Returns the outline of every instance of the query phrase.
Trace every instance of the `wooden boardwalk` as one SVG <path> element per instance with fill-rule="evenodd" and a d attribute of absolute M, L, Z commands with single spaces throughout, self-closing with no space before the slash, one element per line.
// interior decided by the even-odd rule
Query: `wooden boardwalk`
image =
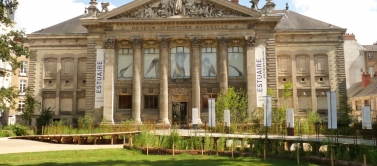
<path fill-rule="evenodd" d="M 123 132 L 103 133 L 81 134 L 56 134 L 42 135 L 38 135 L 18 136 L 10 138 L 12 139 L 23 139 L 36 140 L 50 142 L 68 144 L 95 144 L 93 145 L 100 144 L 119 144 L 123 143 L 124 144 L 127 142 L 131 140 L 132 141 L 132 135 L 139 134 L 142 132 L 140 131 L 131 131 L 129 132 Z"/>

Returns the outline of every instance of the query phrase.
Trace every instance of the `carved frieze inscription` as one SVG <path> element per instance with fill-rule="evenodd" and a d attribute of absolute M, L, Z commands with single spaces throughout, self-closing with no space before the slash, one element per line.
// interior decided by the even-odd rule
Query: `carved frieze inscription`
<path fill-rule="evenodd" d="M 109 19 L 143 19 L 164 18 L 171 18 L 194 17 L 252 17 L 252 16 L 239 12 L 217 4 L 202 0 L 164 0 L 153 3 L 145 4 L 131 10 L 118 15 Z"/>
<path fill-rule="evenodd" d="M 172 25 L 169 24 L 165 25 L 160 25 L 162 24 L 156 25 L 130 25 L 118 26 L 114 28 L 114 31 L 173 31 L 186 31 L 193 30 L 191 31 L 204 30 L 226 30 L 235 29 L 239 30 L 244 29 L 248 29 L 248 25 L 246 23 L 242 24 L 238 23 L 230 23 L 228 24 L 224 23 L 220 23 L 222 24 L 216 23 L 218 24 L 193 24 L 189 25 L 185 24 L 179 25 L 180 24 Z"/>

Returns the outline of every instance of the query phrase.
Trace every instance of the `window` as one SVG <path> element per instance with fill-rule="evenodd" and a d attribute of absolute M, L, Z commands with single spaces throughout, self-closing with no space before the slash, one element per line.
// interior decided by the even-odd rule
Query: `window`
<path fill-rule="evenodd" d="M 26 76 L 27 72 L 27 62 L 26 61 L 22 61 L 22 65 L 20 69 L 20 75 Z"/>
<path fill-rule="evenodd" d="M 20 84 L 19 89 L 21 93 L 25 92 L 26 88 L 26 80 L 20 80 Z"/>
<path fill-rule="evenodd" d="M 371 77 L 374 77 L 375 71 L 374 67 L 369 67 L 369 72 Z"/>
<path fill-rule="evenodd" d="M 132 96 L 130 95 L 119 95 L 118 108 L 119 109 L 132 109 Z"/>
<path fill-rule="evenodd" d="M 217 75 L 217 65 L 216 48 L 208 47 L 204 48 L 202 48 L 202 77 L 205 78 L 215 78 Z"/>
<path fill-rule="evenodd" d="M 176 47 L 171 49 L 171 78 L 189 78 L 190 76 L 190 49 L 185 47 Z"/>
<path fill-rule="evenodd" d="M 144 77 L 147 78 L 158 78 L 159 70 L 158 72 L 159 58 L 159 49 L 152 48 L 148 48 L 144 50 Z"/>
<path fill-rule="evenodd" d="M 154 96 L 148 95 L 150 96 L 144 96 L 144 108 L 147 109 L 158 109 L 158 96 Z"/>
<path fill-rule="evenodd" d="M 305 82 L 305 78 L 301 78 L 301 82 Z"/>
<path fill-rule="evenodd" d="M 323 82 L 324 80 L 323 76 L 322 78 L 321 76 L 319 79 L 320 82 Z"/>
<path fill-rule="evenodd" d="M 288 80 L 285 78 L 283 78 L 283 82 L 286 82 Z"/>
<path fill-rule="evenodd" d="M 371 53 L 369 53 L 367 54 L 368 58 L 373 58 L 373 54 Z"/>
<path fill-rule="evenodd" d="M 359 56 L 363 56 L 363 50 L 359 50 Z"/>
<path fill-rule="evenodd" d="M 363 68 L 360 68 L 360 71 L 363 72 Z"/>
<path fill-rule="evenodd" d="M 118 78 L 132 78 L 133 70 L 133 50 L 131 49 L 119 49 L 118 54 Z"/>
<path fill-rule="evenodd" d="M 18 108 L 18 110 L 21 112 L 18 114 L 22 113 L 25 107 L 25 101 L 19 101 Z"/>
<path fill-rule="evenodd" d="M 243 77 L 244 75 L 244 57 L 243 48 L 239 47 L 231 47 L 229 48 L 228 49 L 228 76 L 231 77 Z"/>

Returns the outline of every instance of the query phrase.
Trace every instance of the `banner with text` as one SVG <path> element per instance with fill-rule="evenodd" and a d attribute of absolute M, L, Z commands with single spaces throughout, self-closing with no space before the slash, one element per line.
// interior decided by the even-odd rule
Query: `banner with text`
<path fill-rule="evenodd" d="M 256 91 L 257 107 L 263 107 L 264 103 L 264 96 L 266 96 L 267 90 L 267 84 L 266 65 L 266 61 L 265 48 L 263 47 L 256 47 L 255 50 L 255 57 L 256 85 Z"/>
<path fill-rule="evenodd" d="M 328 91 L 327 93 L 328 109 L 328 129 L 337 129 L 337 105 L 336 92 L 332 92 Z"/>
<path fill-rule="evenodd" d="M 270 127 L 271 125 L 272 118 L 271 103 L 271 97 L 269 96 L 264 96 L 265 101 L 264 102 L 264 126 L 266 126 Z"/>
<path fill-rule="evenodd" d="M 208 115 L 209 119 L 209 127 L 216 127 L 215 110 L 215 98 L 209 98 L 208 101 L 208 105 L 209 117 Z"/>
<path fill-rule="evenodd" d="M 194 124 L 198 124 L 198 108 L 192 108 L 192 122 L 193 126 Z"/>
<path fill-rule="evenodd" d="M 294 128 L 294 112 L 293 108 L 287 108 L 286 111 L 286 118 L 287 128 Z"/>
<path fill-rule="evenodd" d="M 372 129 L 372 122 L 371 111 L 371 107 L 369 106 L 366 106 L 362 107 L 362 129 Z"/>
<path fill-rule="evenodd" d="M 103 93 L 104 87 L 104 78 L 105 60 L 106 50 L 104 49 L 97 49 L 96 62 L 96 66 L 95 89 L 95 108 L 99 108 L 103 107 L 104 103 L 104 91 Z"/>

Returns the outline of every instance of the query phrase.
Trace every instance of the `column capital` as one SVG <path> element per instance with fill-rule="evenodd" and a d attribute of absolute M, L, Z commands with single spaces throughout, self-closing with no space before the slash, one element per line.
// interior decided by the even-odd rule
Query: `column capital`
<path fill-rule="evenodd" d="M 170 38 L 159 38 L 157 39 L 161 42 L 160 43 L 161 48 L 168 48 L 168 47 L 170 43 Z"/>
<path fill-rule="evenodd" d="M 226 37 L 218 37 L 218 43 L 220 47 L 225 46 L 227 46 L 228 38 Z"/>
<path fill-rule="evenodd" d="M 245 38 L 246 42 L 246 46 L 249 47 L 254 47 L 257 41 L 258 37 L 258 35 L 253 35 L 249 36 L 246 36 Z"/>
<path fill-rule="evenodd" d="M 199 48 L 201 43 L 201 38 L 199 37 L 190 37 L 191 45 L 191 46 L 195 48 Z"/>
<path fill-rule="evenodd" d="M 132 39 L 131 40 L 131 41 L 133 45 L 134 48 L 140 49 L 142 47 L 143 39 L 141 38 L 134 38 Z"/>
<path fill-rule="evenodd" d="M 104 48 L 107 49 L 114 49 L 116 44 L 116 39 L 112 39 L 108 38 L 110 39 L 106 39 L 102 42 L 104 42 Z"/>

